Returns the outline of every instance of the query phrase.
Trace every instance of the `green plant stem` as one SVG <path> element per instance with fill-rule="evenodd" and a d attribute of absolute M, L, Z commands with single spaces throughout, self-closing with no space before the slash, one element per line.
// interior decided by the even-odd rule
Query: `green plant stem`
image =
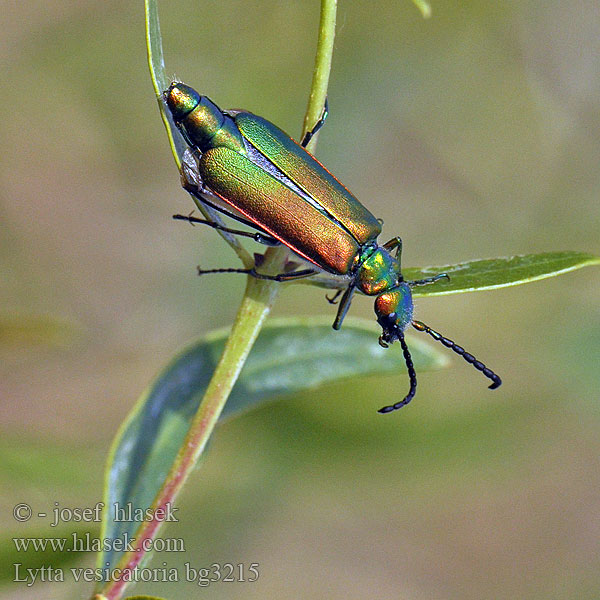
<path fill-rule="evenodd" d="M 159 508 L 167 511 L 174 501 L 197 462 L 205 447 L 238 376 L 267 315 L 277 295 L 278 287 L 277 282 L 258 280 L 249 276 L 245 293 L 224 352 L 216 368 L 205 395 L 191 424 L 189 431 L 165 481 L 152 504 L 154 515 Z M 143 544 L 155 537 L 162 523 L 155 519 L 141 524 L 135 535 L 137 551 L 125 553 L 116 568 L 131 570 L 138 566 L 144 557 Z M 127 584 L 122 578 L 108 583 L 101 592 L 107 600 L 115 600 L 120 598 Z M 276 248 L 270 265 L 275 268 L 282 268 L 285 260 L 285 254 Z"/>
<path fill-rule="evenodd" d="M 179 453 L 152 505 L 153 510 L 164 509 L 173 503 L 207 444 L 221 412 L 263 324 L 274 302 L 280 287 L 280 283 L 249 277 L 243 298 L 225 348 Z M 319 118 L 326 97 L 335 33 L 335 20 L 336 0 L 321 0 L 321 19 L 312 88 L 303 131 L 308 131 Z M 163 522 L 156 519 L 141 524 L 135 535 L 137 551 L 125 552 L 116 569 L 132 569 L 140 565 L 146 554 L 142 547 L 143 543 L 156 537 Z M 288 255 L 288 250 L 284 246 L 267 249 L 261 271 L 270 274 L 282 272 Z M 99 592 L 107 600 L 119 600 L 128 582 L 122 579 L 108 582 Z M 154 75 L 152 57 L 148 56 L 156 90 L 160 85 L 160 78 Z M 159 52 L 162 61 L 162 49 L 157 50 L 155 41 L 148 44 L 149 51 Z M 314 137 L 310 148 L 314 149 L 315 141 Z"/>
<path fill-rule="evenodd" d="M 321 4 L 319 34 L 311 87 L 307 108 L 304 120 L 302 135 L 300 139 L 309 131 L 320 118 L 326 100 L 333 55 L 337 4 L 337 0 L 322 0 Z M 310 151 L 314 152 L 319 134 L 315 134 L 307 146 Z"/>

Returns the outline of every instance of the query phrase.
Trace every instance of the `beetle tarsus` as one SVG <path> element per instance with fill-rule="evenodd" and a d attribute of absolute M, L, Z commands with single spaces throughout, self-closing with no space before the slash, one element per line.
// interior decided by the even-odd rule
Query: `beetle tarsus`
<path fill-rule="evenodd" d="M 249 275 L 253 275 L 251 274 L 252 269 L 227 268 L 210 269 L 206 270 L 198 266 L 197 269 L 197 273 L 199 276 L 207 274 L 230 273 L 240 273 Z"/>
<path fill-rule="evenodd" d="M 323 110 L 319 119 L 310 131 L 307 131 L 304 135 L 300 144 L 304 148 L 305 148 L 317 132 L 322 128 L 329 113 L 328 99 L 326 96 L 324 104 Z"/>
<path fill-rule="evenodd" d="M 387 242 L 382 246 L 391 252 L 395 250 L 394 255 L 396 259 L 400 260 L 402 251 L 402 240 L 398 235 Z"/>
<path fill-rule="evenodd" d="M 409 286 L 413 287 L 418 286 L 422 286 L 432 284 L 438 281 L 443 278 L 449 281 L 451 277 L 446 273 L 442 273 L 425 279 L 411 281 L 407 282 Z"/>
<path fill-rule="evenodd" d="M 330 304 L 334 305 L 338 303 L 338 299 L 339 297 L 343 292 L 343 290 L 339 289 L 341 290 L 337 290 L 333 297 L 329 297 L 326 293 L 326 299 Z"/>

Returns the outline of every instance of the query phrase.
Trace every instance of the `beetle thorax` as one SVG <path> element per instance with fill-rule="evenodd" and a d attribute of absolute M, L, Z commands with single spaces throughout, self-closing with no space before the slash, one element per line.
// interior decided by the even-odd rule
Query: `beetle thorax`
<path fill-rule="evenodd" d="M 226 147 L 236 152 L 245 153 L 245 148 L 242 137 L 234 123 L 232 118 L 222 113 L 219 108 L 206 97 L 202 96 L 198 104 L 193 111 L 188 114 L 185 119 L 181 121 L 181 125 L 184 129 L 188 139 L 203 152 L 215 147 Z"/>
<path fill-rule="evenodd" d="M 400 270 L 400 264 L 397 259 L 392 256 L 388 250 L 379 246 L 367 250 L 357 274 L 357 279 L 358 287 L 365 295 L 377 295 L 385 291 L 395 287 L 402 281 Z"/>
<path fill-rule="evenodd" d="M 197 147 L 204 151 L 212 145 L 211 141 L 223 125 L 225 118 L 219 109 L 207 98 L 203 96 L 193 110 L 181 121 L 181 125 L 184 129 L 192 145 Z"/>

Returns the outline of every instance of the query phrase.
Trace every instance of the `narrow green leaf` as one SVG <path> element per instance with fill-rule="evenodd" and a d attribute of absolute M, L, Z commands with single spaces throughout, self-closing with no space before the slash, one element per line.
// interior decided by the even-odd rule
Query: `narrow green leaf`
<path fill-rule="evenodd" d="M 426 278 L 441 273 L 448 273 L 450 280 L 441 280 L 431 285 L 414 288 L 413 296 L 434 296 L 500 288 L 522 284 L 555 276 L 588 266 L 600 265 L 600 257 L 585 253 L 570 251 L 523 255 L 492 259 L 479 259 L 457 264 L 420 268 L 407 268 L 402 272 L 407 281 Z"/>
<path fill-rule="evenodd" d="M 145 0 L 146 36 L 147 57 L 152 83 L 162 119 L 165 126 L 174 159 L 179 169 L 181 168 L 181 161 L 186 145 L 165 108 L 161 98 L 163 93 L 168 87 L 170 82 L 166 75 L 158 11 L 156 0 Z"/>
<path fill-rule="evenodd" d="M 121 428 L 113 445 L 107 468 L 106 509 L 103 524 L 103 538 L 117 538 L 127 534 L 132 536 L 138 524 L 132 521 L 114 522 L 114 505 L 147 508 L 152 502 L 178 452 L 223 348 L 227 332 L 220 330 L 182 352 L 161 374 L 143 395 Z M 294 318 L 276 320 L 263 329 L 235 386 L 222 415 L 222 420 L 258 406 L 277 396 L 308 389 L 343 378 L 376 373 L 397 373 L 407 371 L 399 344 L 385 350 L 378 345 L 378 335 L 372 322 L 348 318 L 340 332 L 332 331 L 330 319 Z M 438 369 L 446 364 L 446 358 L 421 340 L 411 338 L 410 343 L 414 364 L 419 371 Z M 114 566 L 120 557 L 118 553 L 108 551 L 99 558 L 99 564 Z M 380 407 L 374 402 L 374 411 Z"/>

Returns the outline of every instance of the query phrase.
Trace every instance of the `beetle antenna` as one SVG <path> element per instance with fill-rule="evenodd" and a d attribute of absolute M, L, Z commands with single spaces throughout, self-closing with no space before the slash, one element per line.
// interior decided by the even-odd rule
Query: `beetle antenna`
<path fill-rule="evenodd" d="M 378 410 L 379 413 L 385 414 L 399 409 L 409 403 L 416 394 L 417 382 L 416 374 L 410 353 L 404 337 L 403 333 L 399 333 L 398 336 L 403 352 L 407 368 L 410 381 L 410 388 L 408 393 L 404 399 L 392 405 L 386 406 Z"/>
<path fill-rule="evenodd" d="M 427 333 L 433 338 L 462 357 L 465 361 L 471 365 L 485 376 L 493 382 L 488 387 L 491 389 L 496 389 L 503 383 L 500 377 L 471 354 L 467 352 L 460 346 L 453 341 L 443 336 L 420 321 L 412 321 L 412 326 L 419 331 Z"/>

